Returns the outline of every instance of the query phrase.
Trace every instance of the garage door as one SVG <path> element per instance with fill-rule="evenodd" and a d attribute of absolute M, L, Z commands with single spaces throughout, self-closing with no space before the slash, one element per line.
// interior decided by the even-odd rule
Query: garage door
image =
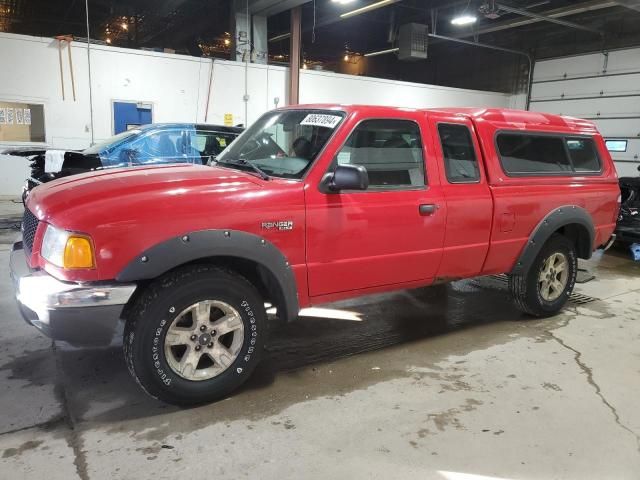
<path fill-rule="evenodd" d="M 535 63 L 530 109 L 534 111 L 540 111 L 580 117 L 594 121 L 605 138 L 617 167 L 619 176 L 638 176 L 637 168 L 640 164 L 640 47 L 595 54 L 583 55 L 540 61 Z"/>

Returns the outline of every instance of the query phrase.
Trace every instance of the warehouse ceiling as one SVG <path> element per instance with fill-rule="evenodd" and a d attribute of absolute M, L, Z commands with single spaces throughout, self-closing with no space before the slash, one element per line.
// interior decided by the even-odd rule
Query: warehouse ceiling
<path fill-rule="evenodd" d="M 640 45 L 640 0 L 599 1 L 535 0 L 461 0 L 310 0 L 302 6 L 303 38 L 302 52 L 307 68 L 320 68 L 353 74 L 502 91 L 517 91 L 527 62 L 525 56 L 432 38 L 428 39 L 428 60 L 416 62 L 399 61 L 395 52 L 368 58 L 364 55 L 396 48 L 398 27 L 409 22 L 427 24 L 430 33 L 526 52 L 538 59 L 629 46 Z M 148 48 L 224 58 L 229 58 L 231 44 L 232 0 L 88 0 L 91 40 L 129 48 Z M 79 39 L 86 38 L 85 0 L 0 0 L 0 31 L 41 36 L 72 35 Z M 269 53 L 271 63 L 288 62 L 290 11 L 284 10 L 268 18 Z M 249 0 L 250 4 L 275 12 L 296 3 L 291 0 Z M 452 25 L 452 19 L 465 15 L 477 17 L 471 25 Z"/>

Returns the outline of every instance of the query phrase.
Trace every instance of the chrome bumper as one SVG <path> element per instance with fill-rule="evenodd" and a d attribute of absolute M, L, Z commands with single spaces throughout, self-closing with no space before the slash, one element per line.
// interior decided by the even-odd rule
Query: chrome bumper
<path fill-rule="evenodd" d="M 132 296 L 136 288 L 135 284 L 98 283 L 82 284 L 60 281 L 41 270 L 30 270 L 21 241 L 13 245 L 10 257 L 11 276 L 18 305 L 25 320 L 53 339 L 66 341 L 76 345 L 109 345 L 115 331 L 124 306 Z"/>

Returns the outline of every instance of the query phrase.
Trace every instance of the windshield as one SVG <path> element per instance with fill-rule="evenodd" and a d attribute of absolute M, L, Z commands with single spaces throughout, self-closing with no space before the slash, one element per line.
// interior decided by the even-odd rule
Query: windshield
<path fill-rule="evenodd" d="M 123 141 L 128 138 L 136 135 L 140 133 L 141 131 L 137 129 L 133 129 L 131 130 L 125 131 L 113 136 L 86 149 L 82 153 L 86 155 L 97 154 L 109 146 L 113 146 Z"/>
<path fill-rule="evenodd" d="M 332 110 L 297 110 L 283 110 L 270 112 L 264 115 L 242 134 L 217 158 L 217 163 L 241 168 L 244 160 L 270 176 L 297 179 L 301 179 L 345 116 L 344 112 Z"/>

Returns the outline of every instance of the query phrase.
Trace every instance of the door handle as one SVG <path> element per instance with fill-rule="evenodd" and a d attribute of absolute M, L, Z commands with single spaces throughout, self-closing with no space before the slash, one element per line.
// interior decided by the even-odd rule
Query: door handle
<path fill-rule="evenodd" d="M 420 205 L 419 206 L 419 213 L 424 216 L 431 215 L 435 213 L 439 207 L 438 205 L 434 204 L 422 204 Z"/>

